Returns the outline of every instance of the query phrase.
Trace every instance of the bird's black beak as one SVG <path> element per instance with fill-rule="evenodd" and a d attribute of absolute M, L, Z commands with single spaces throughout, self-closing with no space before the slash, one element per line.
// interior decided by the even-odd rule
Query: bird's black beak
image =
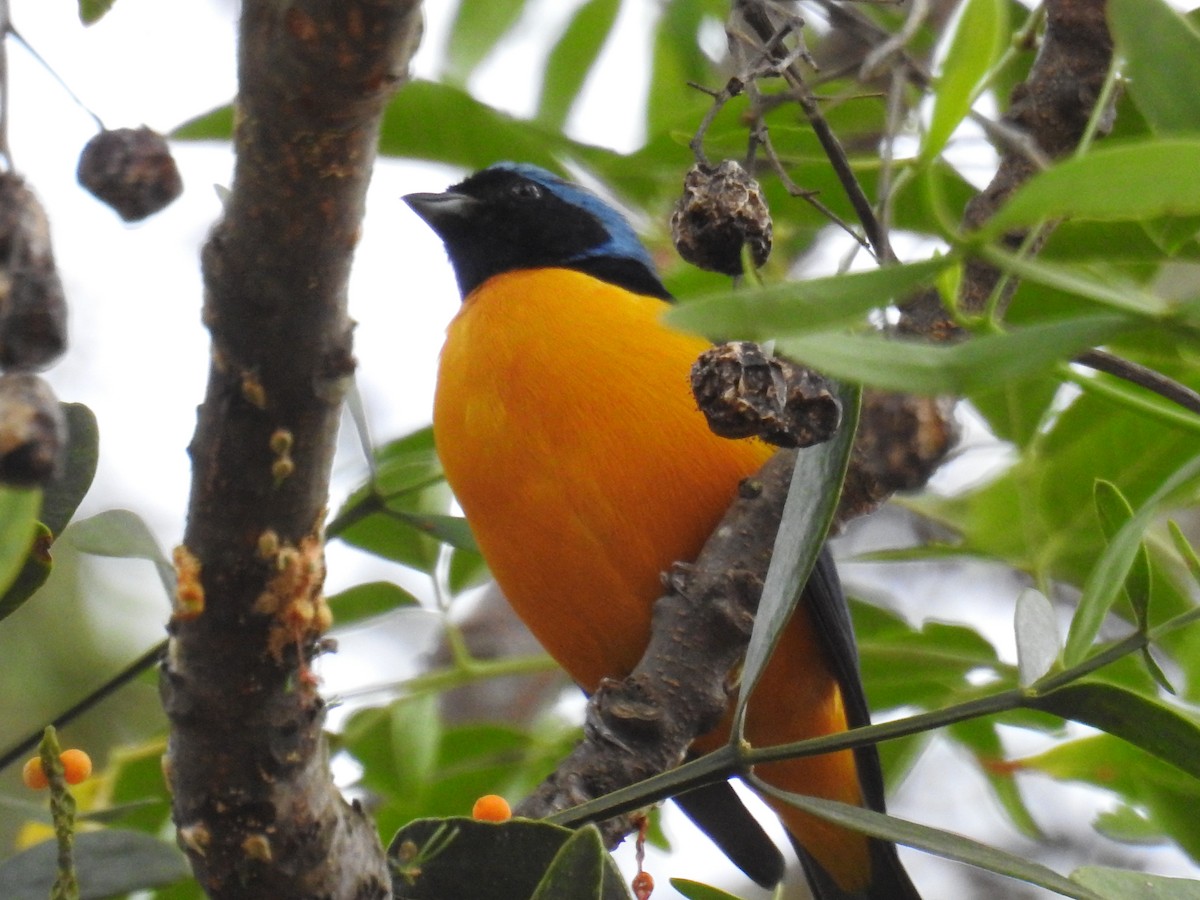
<path fill-rule="evenodd" d="M 444 234 L 444 229 L 471 217 L 480 204 L 479 200 L 470 196 L 452 191 L 440 193 L 411 193 L 403 196 L 404 202 L 436 232 L 440 235 Z"/>

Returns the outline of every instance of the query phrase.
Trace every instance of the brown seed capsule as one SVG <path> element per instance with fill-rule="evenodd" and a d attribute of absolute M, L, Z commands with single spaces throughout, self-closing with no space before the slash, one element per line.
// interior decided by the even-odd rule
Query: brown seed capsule
<path fill-rule="evenodd" d="M 49 387 L 40 377 L 32 374 L 12 372 L 0 375 L 0 483 L 25 487 L 45 484 L 53 478 L 60 465 L 62 453 L 67 441 L 67 425 L 60 406 Z"/>
<path fill-rule="evenodd" d="M 690 169 L 685 178 L 683 194 L 677 202 L 671 221 L 672 236 L 677 250 L 684 259 L 701 268 L 730 275 L 743 274 L 742 252 L 743 244 L 748 248 L 755 267 L 761 266 L 769 256 L 772 242 L 772 225 L 768 208 L 759 185 L 736 161 L 726 160 L 715 167 L 697 164 Z"/>
<path fill-rule="evenodd" d="M 127 222 L 139 221 L 163 209 L 179 196 L 183 188 L 182 180 L 165 138 L 145 126 L 138 129 L 123 128 L 99 133 L 88 142 L 81 153 L 77 173 L 78 182 L 95 196 L 115 210 Z"/>
<path fill-rule="evenodd" d="M 66 303 L 63 288 L 53 259 L 48 220 L 41 204 L 19 175 L 9 172 L 0 174 L 0 368 L 30 370 L 45 368 L 60 356 L 66 345 Z"/>

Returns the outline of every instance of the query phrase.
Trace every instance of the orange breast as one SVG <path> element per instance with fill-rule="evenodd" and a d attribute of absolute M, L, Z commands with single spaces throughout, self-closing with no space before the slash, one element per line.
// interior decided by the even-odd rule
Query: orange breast
<path fill-rule="evenodd" d="M 434 421 L 438 449 L 450 483 L 502 590 L 544 646 L 583 687 L 593 689 L 602 676 L 621 677 L 634 667 L 648 639 L 650 607 L 660 592 L 660 574 L 676 561 L 692 559 L 731 500 L 740 479 L 754 472 L 772 451 L 760 443 L 726 441 L 713 436 L 691 398 L 689 368 L 708 342 L 662 327 L 663 301 L 636 295 L 571 270 L 545 269 L 510 273 L 492 278 L 470 296 L 449 328 L 440 366 Z"/>

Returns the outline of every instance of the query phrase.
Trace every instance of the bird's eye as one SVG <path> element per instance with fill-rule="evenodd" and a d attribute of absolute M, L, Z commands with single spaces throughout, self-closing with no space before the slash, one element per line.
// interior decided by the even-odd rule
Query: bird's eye
<path fill-rule="evenodd" d="M 541 187 L 535 183 L 527 181 L 522 181 L 513 185 L 511 189 L 511 193 L 514 199 L 525 201 L 536 200 L 540 198 L 543 192 Z"/>

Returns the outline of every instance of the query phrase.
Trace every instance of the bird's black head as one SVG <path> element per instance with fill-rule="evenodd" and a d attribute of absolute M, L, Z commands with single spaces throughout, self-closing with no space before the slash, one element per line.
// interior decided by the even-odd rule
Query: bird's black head
<path fill-rule="evenodd" d="M 668 298 L 650 256 L 622 215 L 594 194 L 543 169 L 527 164 L 500 163 L 478 172 L 441 194 L 409 194 L 403 199 L 443 239 L 463 297 L 492 276 L 513 270 L 554 267 L 574 269 L 642 294 Z"/>

